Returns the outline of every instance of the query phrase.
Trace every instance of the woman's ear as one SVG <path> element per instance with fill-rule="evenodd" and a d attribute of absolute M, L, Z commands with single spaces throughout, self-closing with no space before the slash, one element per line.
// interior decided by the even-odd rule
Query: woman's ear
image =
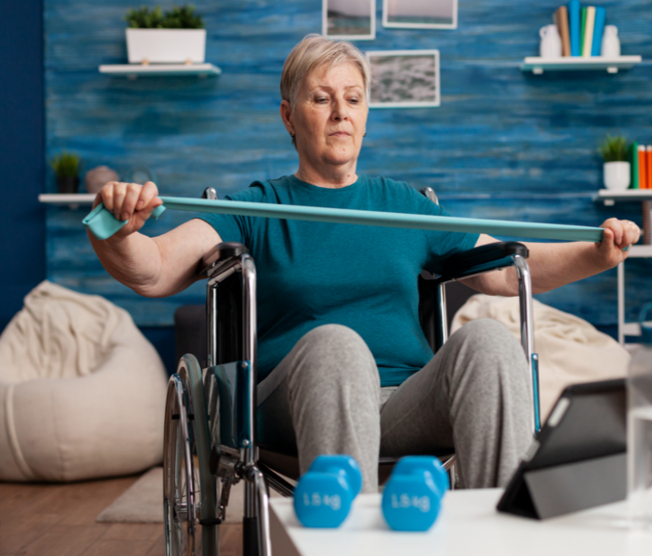
<path fill-rule="evenodd" d="M 292 123 L 292 113 L 290 103 L 286 100 L 282 100 L 280 107 L 280 114 L 287 131 L 290 135 L 294 137 L 296 133 L 294 127 Z"/>

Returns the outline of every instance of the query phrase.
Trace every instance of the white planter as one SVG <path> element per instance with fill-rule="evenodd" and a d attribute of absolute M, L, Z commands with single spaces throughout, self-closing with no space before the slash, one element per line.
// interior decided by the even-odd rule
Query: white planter
<path fill-rule="evenodd" d="M 621 161 L 604 163 L 604 184 L 607 190 L 624 190 L 628 188 L 631 180 L 630 169 L 630 162 Z"/>
<path fill-rule="evenodd" d="M 126 33 L 128 56 L 129 63 L 141 63 L 145 61 L 149 63 L 185 63 L 189 61 L 193 63 L 204 63 L 205 57 L 206 29 L 137 29 L 127 28 Z"/>

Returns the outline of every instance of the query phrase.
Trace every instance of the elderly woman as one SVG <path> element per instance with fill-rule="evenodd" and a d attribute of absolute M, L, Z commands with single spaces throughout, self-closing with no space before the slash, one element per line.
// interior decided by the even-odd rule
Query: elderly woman
<path fill-rule="evenodd" d="M 321 453 L 349 453 L 361 464 L 366 492 L 376 490 L 378 455 L 424 454 L 454 445 L 459 459 L 460 480 L 465 487 L 504 486 L 530 442 L 531 398 L 526 363 L 519 343 L 500 323 L 487 320 L 474 321 L 458 331 L 434 357 L 418 324 L 417 276 L 423 268 L 437 273 L 442 257 L 496 240 L 484 235 L 344 225 L 211 214 L 194 219 L 159 237 L 149 238 L 137 232 L 160 202 L 156 186 L 110 182 L 96 198 L 127 224 L 112 238 L 102 241 L 89 237 L 103 265 L 111 275 L 143 296 L 158 297 L 173 295 L 199 279 L 197 270 L 203 255 L 221 241 L 238 241 L 248 246 L 258 270 L 258 407 L 260 444 L 298 452 L 301 472 Z M 368 115 L 370 69 L 365 57 L 353 45 L 312 35 L 301 41 L 289 55 L 282 70 L 280 115 L 298 153 L 299 167 L 295 174 L 254 184 L 229 198 L 242 201 L 438 215 L 446 212 L 405 183 L 355 173 Z M 638 241 L 640 231 L 633 223 L 613 219 L 606 222 L 602 243 L 528 244 L 534 292 L 543 292 L 614 267 L 627 256 L 622 248 Z M 489 295 L 517 295 L 517 277 L 511 270 L 467 279 L 466 284 Z"/>

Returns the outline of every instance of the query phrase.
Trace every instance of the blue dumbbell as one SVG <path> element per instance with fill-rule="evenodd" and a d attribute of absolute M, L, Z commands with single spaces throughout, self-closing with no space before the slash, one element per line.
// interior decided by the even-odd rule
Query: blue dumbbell
<path fill-rule="evenodd" d="M 300 479 L 295 489 L 294 496 L 294 507 L 298 519 L 305 527 L 326 528 L 336 528 L 345 520 L 349 513 L 353 500 L 361 490 L 362 484 L 362 476 L 359 466 L 353 457 L 344 455 L 323 455 L 316 458 L 309 469 Z"/>
<path fill-rule="evenodd" d="M 388 482 L 385 487 L 382 498 L 382 510 L 386 521 L 392 530 L 403 531 L 426 531 L 433 525 L 439 513 L 442 499 L 449 486 L 448 476 L 441 463 L 437 458 L 426 456 L 411 456 L 400 459 L 396 465 Z"/>

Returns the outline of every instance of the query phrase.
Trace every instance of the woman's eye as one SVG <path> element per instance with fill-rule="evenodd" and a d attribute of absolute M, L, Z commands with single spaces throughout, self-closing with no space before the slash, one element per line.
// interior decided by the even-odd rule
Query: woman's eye
<path fill-rule="evenodd" d="M 316 100 L 317 103 L 323 103 L 327 102 L 328 99 L 325 97 L 317 97 Z"/>
<path fill-rule="evenodd" d="M 353 103 L 351 104 L 355 104 L 359 103 L 359 98 L 355 97 L 353 97 L 349 99 L 349 102 Z"/>

